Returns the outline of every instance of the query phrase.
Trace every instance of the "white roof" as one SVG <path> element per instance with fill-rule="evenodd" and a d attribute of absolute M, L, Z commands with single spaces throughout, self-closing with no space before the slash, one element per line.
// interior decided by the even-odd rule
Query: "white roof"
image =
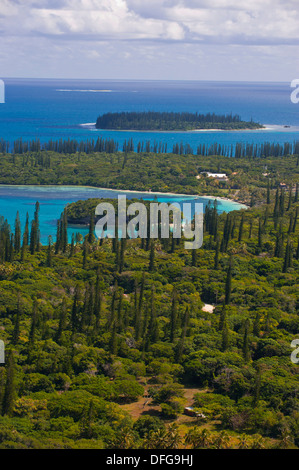
<path fill-rule="evenodd" d="M 215 173 L 207 172 L 208 177 L 209 176 L 222 178 L 220 177 L 225 177 L 228 176 L 224 173 Z"/>

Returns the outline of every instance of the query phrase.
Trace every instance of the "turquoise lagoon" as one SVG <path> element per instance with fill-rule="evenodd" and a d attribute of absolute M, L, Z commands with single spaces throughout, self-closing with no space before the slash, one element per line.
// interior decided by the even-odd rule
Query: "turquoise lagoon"
<path fill-rule="evenodd" d="M 57 221 L 67 204 L 80 200 L 85 200 L 91 198 L 116 198 L 120 195 L 126 195 L 127 199 L 137 198 L 150 201 L 155 200 L 159 202 L 177 203 L 190 202 L 191 204 L 198 203 L 203 203 L 204 207 L 210 202 L 214 203 L 215 198 L 164 193 L 133 192 L 82 186 L 29 186 L 0 185 L 0 215 L 4 217 L 8 221 L 13 231 L 16 214 L 18 210 L 20 217 L 22 229 L 24 229 L 27 211 L 31 222 L 34 214 L 36 201 L 40 203 L 40 213 L 39 218 L 40 222 L 41 244 L 47 244 L 49 235 L 56 239 L 56 233 Z M 217 199 L 217 209 L 219 213 L 242 209 L 247 206 L 225 199 Z M 69 239 L 75 233 L 79 232 L 83 235 L 87 234 L 88 228 L 82 227 L 69 226 L 68 231 Z"/>

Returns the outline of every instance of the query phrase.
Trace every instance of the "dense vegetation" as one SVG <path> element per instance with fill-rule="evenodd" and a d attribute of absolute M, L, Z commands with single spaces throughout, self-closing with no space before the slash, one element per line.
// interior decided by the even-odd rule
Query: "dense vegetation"
<path fill-rule="evenodd" d="M 156 112 L 151 111 L 147 112 L 130 112 L 108 113 L 102 115 L 97 118 L 96 124 L 96 128 L 101 129 L 132 130 L 178 131 L 183 131 L 199 129 L 223 129 L 227 130 L 246 129 L 253 129 L 262 128 L 263 126 L 252 121 L 248 122 L 242 121 L 239 115 L 217 115 L 214 113 L 209 113 L 205 114 L 184 112 Z"/>
<path fill-rule="evenodd" d="M 115 189 L 124 189 L 142 191 L 168 192 L 220 196 L 232 198 L 251 205 L 263 200 L 263 194 L 267 188 L 271 190 L 282 184 L 290 184 L 294 186 L 298 181 L 298 155 L 287 155 L 283 158 L 278 157 L 256 158 L 252 157 L 238 158 L 192 155 L 183 156 L 172 154 L 134 153 L 134 152 L 110 154 L 103 152 L 94 152 L 89 154 L 79 153 L 64 155 L 51 151 L 41 151 L 24 154 L 2 154 L 0 161 L 0 184 L 21 184 L 85 185 Z M 220 181 L 216 179 L 207 177 L 205 172 L 227 173 L 228 181 Z"/>
<path fill-rule="evenodd" d="M 298 334 L 298 270 L 299 264 L 298 219 L 298 169 L 296 157 L 245 160 L 220 157 L 208 158 L 128 154 L 107 155 L 103 154 L 61 156 L 50 151 L 24 155 L 3 155 L 0 160 L 0 182 L 7 183 L 93 184 L 125 188 L 129 182 L 134 189 L 156 189 L 183 192 L 208 192 L 215 195 L 240 194 L 251 200 L 251 209 L 219 215 L 212 203 L 206 207 L 204 246 L 198 250 L 184 250 L 183 240 L 97 240 L 94 236 L 93 209 L 98 201 L 78 202 L 67 207 L 58 223 L 57 239 L 44 246 L 39 243 L 39 206 L 37 202 L 34 219 L 21 228 L 18 216 L 12 229 L 4 220 L 0 220 L 0 337 L 6 344 L 6 365 L 0 368 L 0 448 L 166 448 L 276 448 L 299 447 L 299 426 L 298 365 L 291 362 L 291 342 Z M 79 236 L 67 242 L 68 217 L 78 216 L 89 217 L 90 231 L 84 240 Z M 187 388 L 193 388 L 193 406 L 207 417 L 200 419 L 182 416 Z M 229 182 L 220 183 L 203 176 L 197 181 L 200 170 L 219 170 L 228 172 Z M 130 410 L 144 395 L 151 405 L 137 417 Z M 205 303 L 216 307 L 210 313 L 202 309 Z M 285 181 L 288 188 L 278 186 Z"/>

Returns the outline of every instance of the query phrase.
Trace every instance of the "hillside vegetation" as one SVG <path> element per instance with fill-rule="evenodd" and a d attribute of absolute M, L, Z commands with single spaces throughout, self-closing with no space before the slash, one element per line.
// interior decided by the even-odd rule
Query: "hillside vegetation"
<path fill-rule="evenodd" d="M 0 182 L 71 184 L 96 184 L 124 188 L 145 189 L 156 185 L 158 189 L 202 193 L 253 195 L 251 209 L 219 215 L 213 204 L 207 206 L 204 219 L 204 245 L 198 250 L 185 250 L 182 239 L 97 240 L 94 235 L 93 201 L 75 203 L 66 209 L 58 223 L 57 240 L 49 240 L 48 246 L 39 245 L 39 206 L 37 202 L 34 219 L 23 228 L 17 219 L 11 230 L 3 219 L 0 224 L 0 337 L 6 346 L 6 364 L 0 367 L 0 448 L 164 448 L 299 448 L 299 428 L 298 365 L 291 361 L 291 343 L 298 335 L 298 271 L 299 263 L 298 224 L 298 194 L 296 156 L 252 162 L 214 157 L 203 160 L 192 156 L 184 158 L 153 155 L 117 155 L 79 155 L 63 156 L 52 153 L 38 153 L 22 156 L 3 156 L 0 160 Z M 84 239 L 78 235 L 67 242 L 68 214 L 78 214 L 82 208 L 86 218 L 89 213 L 90 231 Z M 222 185 L 204 176 L 198 180 L 194 177 L 207 168 L 211 170 L 221 169 L 229 174 L 229 182 Z M 206 417 L 182 419 L 188 388 L 193 390 L 193 406 Z M 151 401 L 138 419 L 129 405 L 142 399 Z M 203 311 L 204 304 L 214 305 L 212 312 Z M 281 181 L 287 181 L 288 188 L 278 187 Z"/>

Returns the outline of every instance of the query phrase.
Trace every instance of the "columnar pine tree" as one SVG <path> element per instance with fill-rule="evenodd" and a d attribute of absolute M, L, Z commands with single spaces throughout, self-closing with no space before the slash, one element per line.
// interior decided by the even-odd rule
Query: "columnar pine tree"
<path fill-rule="evenodd" d="M 289 222 L 288 233 L 290 235 L 292 233 L 294 221 L 294 215 L 295 214 L 291 213 L 289 218 Z"/>
<path fill-rule="evenodd" d="M 149 266 L 149 272 L 153 272 L 155 268 L 155 245 L 154 240 L 151 240 L 150 249 Z"/>
<path fill-rule="evenodd" d="M 230 302 L 231 296 L 232 278 L 232 256 L 231 254 L 229 261 L 225 285 L 225 305 L 228 305 Z"/>
<path fill-rule="evenodd" d="M 74 333 L 79 330 L 80 320 L 80 307 L 79 303 L 80 299 L 80 290 L 79 285 L 76 285 L 75 289 L 73 302 L 70 321 L 71 321 L 70 328 L 71 326 L 72 333 Z"/>
<path fill-rule="evenodd" d="M 36 332 L 38 319 L 38 303 L 36 298 L 35 297 L 33 301 L 32 312 L 31 323 L 30 327 L 29 336 L 29 340 L 28 345 L 30 350 L 33 346 L 35 341 L 36 336 Z"/>
<path fill-rule="evenodd" d="M 115 323 L 116 317 L 115 313 L 116 309 L 116 301 L 118 293 L 118 285 L 117 278 L 114 283 L 112 294 L 110 311 L 110 315 L 108 319 L 107 324 L 108 329 L 111 329 L 112 325 Z"/>
<path fill-rule="evenodd" d="M 69 258 L 72 258 L 74 256 L 75 250 L 75 236 L 73 232 L 72 236 L 70 248 Z"/>
<path fill-rule="evenodd" d="M 119 264 L 119 268 L 118 270 L 120 274 L 123 272 L 125 256 L 125 253 L 127 241 L 126 238 L 122 238 L 120 243 L 120 247 Z"/>
<path fill-rule="evenodd" d="M 87 263 L 87 259 L 89 252 L 89 245 L 87 239 L 87 237 L 84 238 L 82 254 L 83 258 L 82 265 L 83 269 L 86 269 Z"/>
<path fill-rule="evenodd" d="M 58 329 L 56 335 L 56 340 L 58 343 L 59 344 L 61 343 L 62 335 L 67 326 L 67 307 L 66 298 L 64 297 L 61 304 L 59 316 L 59 322 Z"/>
<path fill-rule="evenodd" d="M 219 319 L 219 324 L 218 328 L 221 332 L 226 321 L 227 312 L 225 311 L 227 310 L 225 305 L 223 304 Z"/>
<path fill-rule="evenodd" d="M 214 261 L 214 269 L 217 270 L 218 270 L 219 264 L 219 258 L 220 244 L 219 237 L 217 237 L 216 244 L 215 254 Z"/>
<path fill-rule="evenodd" d="M 123 330 L 123 293 L 124 293 L 122 288 L 120 288 L 119 291 L 119 295 L 117 313 L 117 329 L 118 333 L 121 333 Z"/>
<path fill-rule="evenodd" d="M 173 288 L 172 297 L 172 301 L 170 319 L 170 342 L 172 343 L 174 340 L 177 323 L 177 293 L 175 289 L 176 288 Z"/>
<path fill-rule="evenodd" d="M 141 281 L 140 291 L 139 296 L 137 308 L 137 313 L 135 327 L 135 335 L 137 342 L 140 338 L 141 330 L 141 322 L 143 303 L 144 297 L 145 277 L 145 273 L 143 273 Z"/>
<path fill-rule="evenodd" d="M 249 225 L 249 233 L 248 238 L 250 239 L 252 238 L 253 224 L 253 219 L 251 219 Z"/>
<path fill-rule="evenodd" d="M 262 226 L 261 217 L 259 217 L 258 235 L 258 248 L 261 249 L 262 249 L 262 243 L 263 245 L 262 238 L 262 229 L 263 231 Z"/>
<path fill-rule="evenodd" d="M 97 331 L 100 325 L 100 322 L 102 310 L 102 295 L 100 283 L 100 274 L 98 270 L 97 275 L 95 287 L 95 299 L 94 308 L 95 324 L 95 328 Z"/>
<path fill-rule="evenodd" d="M 279 216 L 282 217 L 284 216 L 285 208 L 285 192 L 283 188 L 281 188 L 280 196 L 279 201 Z"/>
<path fill-rule="evenodd" d="M 34 255 L 36 250 L 37 242 L 37 228 L 35 220 L 33 220 L 31 224 L 30 241 L 30 251 L 31 255 Z"/>
<path fill-rule="evenodd" d="M 84 299 L 83 303 L 81 319 L 80 326 L 80 331 L 84 331 L 87 325 L 88 311 L 89 290 L 89 285 L 87 284 L 85 288 Z"/>
<path fill-rule="evenodd" d="M 283 268 L 283 273 L 286 273 L 289 267 L 290 268 L 292 265 L 292 256 L 293 258 L 292 249 L 292 244 L 290 240 L 291 239 L 288 239 L 285 251 L 285 254 Z"/>
<path fill-rule="evenodd" d="M 14 319 L 14 328 L 12 336 L 12 344 L 16 345 L 17 343 L 18 345 L 20 334 L 20 325 L 21 309 L 20 294 L 18 291 L 17 300 L 17 310 Z"/>
<path fill-rule="evenodd" d="M 118 350 L 118 341 L 116 325 L 116 321 L 113 322 L 110 340 L 110 346 L 109 344 L 110 354 L 112 355 L 116 355 Z"/>
<path fill-rule="evenodd" d="M 189 325 L 190 311 L 189 305 L 187 305 L 184 316 L 182 332 L 180 340 L 177 346 L 176 357 L 176 361 L 179 362 L 181 361 L 184 350 L 185 340 L 187 333 L 187 329 Z"/>
<path fill-rule="evenodd" d="M 95 216 L 94 211 L 91 211 L 90 215 L 89 232 L 88 237 L 88 241 L 91 245 L 94 242 L 95 238 L 94 232 L 95 228 Z"/>
<path fill-rule="evenodd" d="M 159 332 L 158 331 L 158 324 L 156 315 L 155 296 L 155 288 L 153 284 L 151 291 L 150 313 L 149 330 L 149 335 L 148 333 L 149 340 L 148 347 L 149 347 L 150 342 L 154 343 L 158 341 Z"/>
<path fill-rule="evenodd" d="M 36 243 L 35 250 L 38 251 L 39 251 L 40 247 L 40 238 L 39 219 L 39 215 L 40 205 L 38 201 L 37 201 L 35 205 L 35 209 L 34 218 L 35 225 L 36 237 L 35 235 Z"/>
<path fill-rule="evenodd" d="M 284 234 L 282 228 L 282 221 L 279 226 L 278 233 L 277 231 L 276 237 L 276 241 L 274 253 L 274 256 L 279 258 L 283 257 L 283 252 Z"/>
<path fill-rule="evenodd" d="M 15 227 L 14 244 L 14 248 L 16 252 L 19 252 L 21 247 L 21 226 L 19 214 L 19 211 L 18 211 L 16 216 L 15 223 Z"/>
<path fill-rule="evenodd" d="M 51 268 L 52 266 L 52 238 L 51 234 L 48 238 L 48 246 L 47 253 L 46 266 Z"/>
<path fill-rule="evenodd" d="M 299 207 L 297 205 L 295 212 L 293 225 L 292 230 L 292 232 L 295 233 L 297 223 L 299 211 Z"/>
<path fill-rule="evenodd" d="M 26 219 L 24 232 L 23 237 L 23 244 L 25 244 L 26 248 L 29 244 L 29 215 L 27 211 L 26 215 Z"/>
<path fill-rule="evenodd" d="M 293 188 L 291 184 L 290 183 L 289 190 L 289 195 L 288 202 L 287 211 L 289 211 L 291 207 L 292 201 L 292 192 Z"/>
<path fill-rule="evenodd" d="M 55 246 L 55 254 L 58 254 L 60 250 L 61 246 L 61 221 L 59 220 L 57 220 L 56 241 Z"/>
<path fill-rule="evenodd" d="M 247 363 L 250 359 L 250 355 L 249 340 L 249 331 L 250 323 L 248 319 L 246 319 L 244 323 L 244 328 L 243 343 L 242 350 L 244 359 Z"/>
<path fill-rule="evenodd" d="M 11 350 L 8 355 L 6 370 L 6 378 L 2 408 L 2 415 L 12 416 L 16 397 L 15 371 L 14 354 Z"/>
<path fill-rule="evenodd" d="M 273 218 L 276 219 L 278 217 L 279 213 L 279 189 L 277 188 L 275 195 L 275 201 L 273 213 Z"/>
<path fill-rule="evenodd" d="M 197 267 L 197 250 L 195 249 L 193 249 L 191 254 L 191 263 L 193 267 Z"/>
<path fill-rule="evenodd" d="M 239 229 L 238 242 L 241 242 L 242 240 L 243 235 L 244 219 L 244 213 L 242 213 Z"/>
<path fill-rule="evenodd" d="M 268 221 L 269 215 L 269 207 L 267 206 L 265 211 L 264 214 L 263 228 L 264 230 L 266 226 Z"/>
<path fill-rule="evenodd" d="M 61 248 L 64 254 L 66 252 L 68 244 L 68 238 L 67 231 L 68 223 L 67 214 L 67 210 L 65 207 L 61 220 L 61 234 L 60 232 L 61 238 Z"/>
<path fill-rule="evenodd" d="M 27 245 L 25 241 L 26 240 L 25 235 L 24 233 L 23 237 L 23 241 L 21 251 L 21 262 L 24 262 L 27 248 Z"/>
<path fill-rule="evenodd" d="M 267 204 L 269 205 L 271 203 L 270 188 L 270 181 L 268 178 L 267 185 Z"/>

